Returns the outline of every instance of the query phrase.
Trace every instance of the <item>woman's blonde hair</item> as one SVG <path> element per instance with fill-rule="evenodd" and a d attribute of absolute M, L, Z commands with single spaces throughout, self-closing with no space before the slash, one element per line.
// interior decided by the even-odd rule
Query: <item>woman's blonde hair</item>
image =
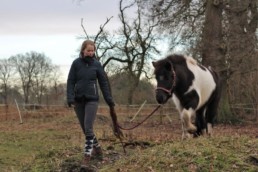
<path fill-rule="evenodd" d="M 82 44 L 80 52 L 80 54 L 83 54 L 83 50 L 88 46 L 86 45 L 90 45 L 94 46 L 94 50 L 96 50 L 95 43 L 93 41 L 89 40 L 85 40 Z"/>

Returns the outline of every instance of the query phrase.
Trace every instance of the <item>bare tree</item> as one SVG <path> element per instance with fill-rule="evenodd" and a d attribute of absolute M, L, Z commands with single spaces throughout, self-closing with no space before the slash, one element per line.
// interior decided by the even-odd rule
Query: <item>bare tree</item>
<path fill-rule="evenodd" d="M 154 34 L 154 29 L 157 25 L 157 23 L 143 19 L 143 16 L 140 10 L 138 2 L 131 3 L 133 4 L 123 6 L 123 0 L 121 0 L 119 7 L 120 13 L 119 17 L 122 24 L 122 26 L 119 31 L 120 35 L 124 35 L 123 36 L 117 45 L 115 49 L 117 52 L 117 56 L 125 61 L 124 70 L 128 72 L 128 79 L 130 82 L 130 88 L 128 94 L 128 103 L 131 104 L 133 103 L 133 99 L 134 93 L 138 85 L 143 73 L 149 79 L 151 74 L 147 64 L 153 59 L 153 55 L 159 53 L 155 46 L 155 41 L 158 41 Z M 126 10 L 132 7 L 134 5 L 136 5 L 136 15 L 131 24 L 126 15 Z"/>
<path fill-rule="evenodd" d="M 160 32 L 160 36 L 163 40 L 167 39 L 169 42 L 170 51 L 179 51 L 179 50 L 193 54 L 195 58 L 200 57 L 200 45 L 196 44 L 200 41 L 200 36 L 202 32 L 202 24 L 204 19 L 205 7 L 206 3 L 202 0 L 195 1 L 187 0 L 177 1 L 179 0 L 155 0 L 151 1 L 145 0 L 138 0 L 142 4 L 141 6 L 147 17 L 152 20 L 156 20 L 159 24 L 158 31 Z"/>
<path fill-rule="evenodd" d="M 51 75 L 52 69 L 53 71 L 53 66 L 51 60 L 48 58 L 43 54 L 35 54 L 36 67 L 33 74 L 33 80 L 32 89 L 34 94 L 36 98 L 38 103 L 41 104 L 43 95 L 47 93 L 47 89 L 50 85 L 49 83 Z"/>
<path fill-rule="evenodd" d="M 42 93 L 44 86 L 43 88 L 44 78 L 49 74 L 43 70 L 49 71 L 50 67 L 47 61 L 41 60 L 46 58 L 44 54 L 40 54 L 36 52 L 31 52 L 29 53 L 24 54 L 26 55 L 20 54 L 11 57 L 12 64 L 14 64 L 21 80 L 22 88 L 24 95 L 24 101 L 25 103 L 29 103 L 33 92 L 32 93 L 33 86 L 38 89 L 36 93 L 38 96 Z"/>
<path fill-rule="evenodd" d="M 59 97 L 64 96 L 65 91 L 60 86 L 61 81 L 60 80 L 61 72 L 59 66 L 55 66 L 54 64 L 53 69 L 51 73 L 50 80 L 51 87 L 49 88 L 52 88 L 53 92 L 49 89 L 50 93 L 52 92 L 52 96 L 55 102 L 57 102 L 59 98 Z M 49 102 L 49 95 L 47 95 L 47 105 Z"/>
<path fill-rule="evenodd" d="M 154 28 L 157 27 L 157 23 L 144 19 L 139 7 L 140 4 L 136 1 L 134 1 L 128 5 L 124 5 L 124 1 L 120 0 L 119 4 L 119 8 L 120 12 L 119 17 L 122 25 L 120 29 L 115 33 L 120 36 L 111 36 L 108 32 L 104 31 L 104 26 L 108 23 L 111 18 L 107 19 L 107 21 L 104 25 L 100 27 L 100 31 L 98 33 L 94 38 L 97 45 L 97 51 L 99 56 L 99 60 L 102 61 L 104 67 L 108 67 L 108 65 L 118 66 L 119 73 L 125 71 L 128 73 L 128 80 L 130 80 L 130 88 L 128 94 L 128 103 L 131 104 L 133 103 L 133 98 L 135 90 L 138 85 L 142 75 L 144 74 L 147 78 L 150 78 L 150 69 L 148 65 L 154 54 L 158 54 L 159 52 L 155 46 L 157 39 L 154 34 Z M 126 15 L 127 10 L 134 7 L 136 10 L 136 17 L 133 19 L 129 19 Z M 86 37 L 90 38 L 88 37 L 85 29 L 84 29 Z"/>
<path fill-rule="evenodd" d="M 93 40 L 96 44 L 96 53 L 95 51 L 98 60 L 102 62 L 103 65 L 102 65 L 104 69 L 109 65 L 111 60 L 123 63 L 126 63 L 126 61 L 122 59 L 118 58 L 116 58 L 112 55 L 115 53 L 112 53 L 113 51 L 117 46 L 117 40 L 120 39 L 120 35 L 119 37 L 113 36 L 107 31 L 106 32 L 105 27 L 110 21 L 113 17 L 114 16 L 111 17 L 106 19 L 106 22 L 102 25 L 100 25 L 99 32 L 98 30 L 97 34 L 92 36 L 88 34 L 85 28 L 83 23 L 83 19 L 81 19 L 81 25 L 83 29 L 85 36 L 81 37 L 78 38 L 83 39 L 89 39 Z"/>
<path fill-rule="evenodd" d="M 0 95 L 4 96 L 3 97 L 4 102 L 7 106 L 8 102 L 8 89 L 10 86 L 10 82 L 9 84 L 11 76 L 14 74 L 13 66 L 11 64 L 9 59 L 0 59 L 0 80 L 2 81 L 1 88 L 2 90 Z"/>

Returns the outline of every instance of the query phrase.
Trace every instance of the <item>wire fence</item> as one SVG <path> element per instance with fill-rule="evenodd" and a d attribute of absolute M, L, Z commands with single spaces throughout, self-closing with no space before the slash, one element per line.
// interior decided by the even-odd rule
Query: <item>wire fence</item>
<path fill-rule="evenodd" d="M 9 120 L 18 121 L 22 124 L 26 119 L 33 118 L 43 118 L 60 115 L 74 115 L 74 110 L 64 105 L 55 105 L 33 104 L 16 103 L 16 104 L 7 105 L 3 104 L 0 104 L 0 122 Z M 140 105 L 116 105 L 116 111 L 119 116 L 126 117 L 129 121 L 133 121 L 133 120 L 142 118 L 150 114 L 157 105 L 158 104 L 146 104 L 144 103 Z M 244 104 L 239 104 L 230 107 L 234 111 L 238 113 L 237 117 L 242 120 L 246 120 L 250 121 L 257 122 L 258 118 L 258 106 L 252 106 Z M 172 104 L 166 104 L 157 111 L 155 116 L 158 116 L 158 120 L 162 123 L 164 119 L 171 122 L 175 119 L 179 119 L 179 115 L 174 105 Z M 100 105 L 98 109 L 97 113 L 101 115 L 109 115 L 109 107 L 105 105 Z"/>
<path fill-rule="evenodd" d="M 18 121 L 22 124 L 26 119 L 33 118 L 41 118 L 60 115 L 74 115 L 74 109 L 68 107 L 64 105 L 45 105 L 33 104 L 15 103 L 17 104 L 8 105 L 0 104 L 0 121 L 4 121 L 11 120 Z M 116 111 L 119 116 L 123 116 L 125 117 L 132 118 L 129 120 L 133 121 L 136 117 L 142 116 L 146 116 L 152 112 L 153 110 L 157 105 L 158 104 L 145 104 L 141 105 L 116 105 Z M 169 116 L 170 115 L 174 113 L 177 114 L 175 107 L 166 105 L 168 106 L 164 106 L 157 112 L 156 113 L 163 118 L 165 115 L 170 120 L 171 120 Z M 97 113 L 101 115 L 109 115 L 109 107 L 105 105 L 100 105 L 98 109 Z"/>

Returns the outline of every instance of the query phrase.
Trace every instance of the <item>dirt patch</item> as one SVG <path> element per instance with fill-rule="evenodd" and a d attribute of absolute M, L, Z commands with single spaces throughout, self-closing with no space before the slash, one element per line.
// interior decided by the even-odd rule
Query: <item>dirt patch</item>
<path fill-rule="evenodd" d="M 93 172 L 97 171 L 103 167 L 103 166 L 114 163 L 116 161 L 121 158 L 122 155 L 112 149 L 113 150 L 105 150 L 104 157 L 102 161 L 95 159 L 91 159 L 89 163 L 88 167 L 81 167 L 81 161 L 83 157 L 83 155 L 80 159 L 73 157 L 71 157 L 67 159 L 60 165 L 61 171 L 72 172 Z"/>
<path fill-rule="evenodd" d="M 78 160 L 74 158 L 68 158 L 70 159 L 66 159 L 65 162 L 64 160 L 60 167 L 61 169 L 61 171 L 72 172 L 76 172 L 80 171 L 80 164 Z"/>

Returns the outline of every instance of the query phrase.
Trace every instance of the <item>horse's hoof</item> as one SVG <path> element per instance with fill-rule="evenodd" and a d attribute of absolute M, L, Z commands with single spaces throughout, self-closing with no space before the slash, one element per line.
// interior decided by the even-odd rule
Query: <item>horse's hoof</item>
<path fill-rule="evenodd" d="M 197 130 L 197 128 L 196 127 L 192 125 L 193 126 L 189 126 L 187 129 L 187 132 L 191 134 L 195 134 Z"/>

